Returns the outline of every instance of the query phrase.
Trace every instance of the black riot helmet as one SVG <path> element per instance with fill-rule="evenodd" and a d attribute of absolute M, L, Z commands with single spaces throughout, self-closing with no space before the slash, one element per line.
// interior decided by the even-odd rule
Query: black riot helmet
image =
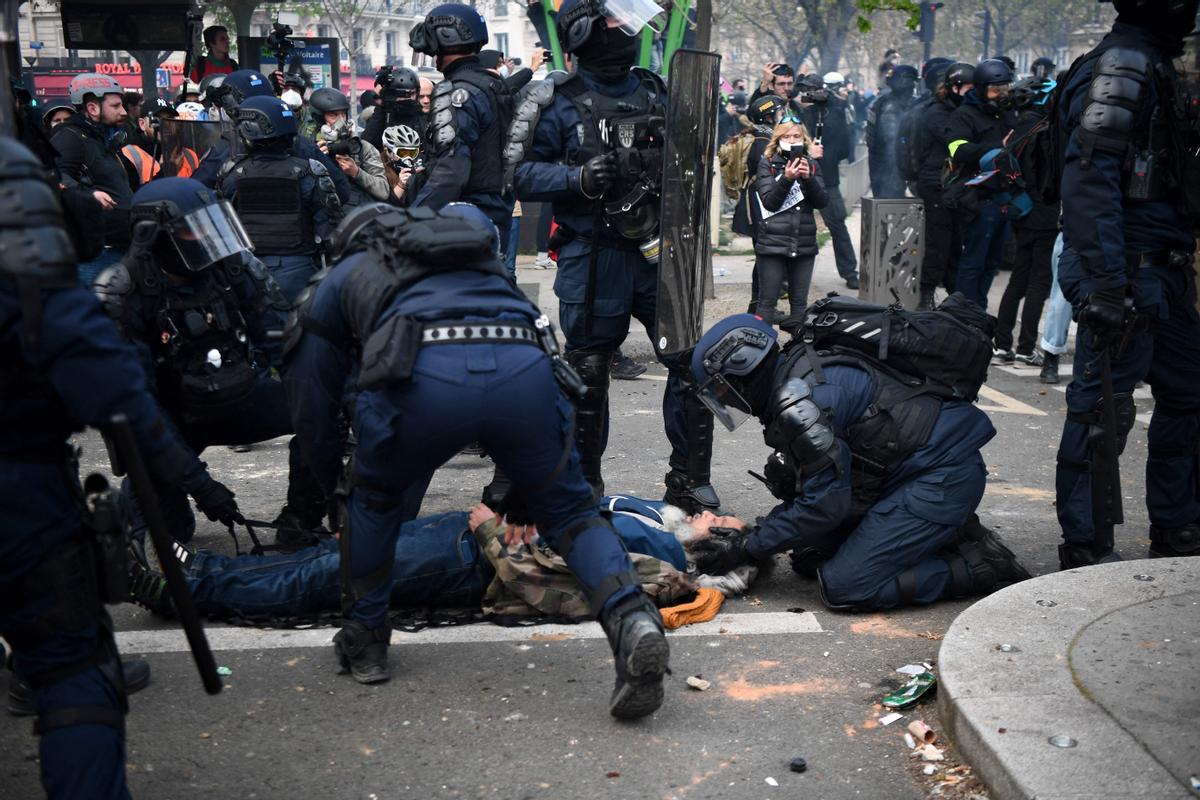
<path fill-rule="evenodd" d="M 347 97 L 341 92 L 331 87 L 324 87 L 314 91 L 311 95 L 308 102 L 315 115 L 323 122 L 323 114 L 329 112 L 336 112 L 340 111 L 349 114 L 350 105 Z"/>
<path fill-rule="evenodd" d="M 780 116 L 787 108 L 787 101 L 776 95 L 765 95 L 759 97 L 751 103 L 746 112 L 747 118 L 756 125 L 762 125 L 773 126 L 777 123 Z"/>
<path fill-rule="evenodd" d="M 918 70 L 912 65 L 901 64 L 894 67 L 886 82 L 889 88 L 898 96 L 903 96 L 912 93 L 916 85 L 919 75 Z"/>
<path fill-rule="evenodd" d="M 941 82 L 945 72 L 953 62 L 952 59 L 941 57 L 933 57 L 924 63 L 921 69 L 921 78 L 926 87 L 930 92 L 934 91 Z"/>
<path fill-rule="evenodd" d="M 975 66 L 966 62 L 956 62 L 948 67 L 943 75 L 942 84 L 952 89 L 956 89 L 965 85 L 972 84 L 975 70 Z"/>
<path fill-rule="evenodd" d="M 1055 76 L 1056 65 L 1054 61 L 1047 57 L 1039 57 L 1032 62 L 1031 66 L 1031 70 L 1033 77 L 1043 79 L 1053 79 Z"/>
<path fill-rule="evenodd" d="M 641 41 L 640 34 L 646 26 L 657 31 L 657 23 L 664 11 L 654 0 L 564 0 L 559 10 L 556 24 L 563 49 L 575 55 L 581 68 L 605 83 L 616 83 L 624 78 L 637 61 Z"/>
<path fill-rule="evenodd" d="M 226 258 L 253 249 L 249 238 L 229 203 L 199 182 L 190 178 L 171 177 L 154 180 L 139 189 L 132 198 L 130 216 L 135 243 L 148 247 L 159 267 L 172 274 L 185 275 L 199 272 Z"/>
<path fill-rule="evenodd" d="M 995 85 L 1006 85 L 1013 83 L 1013 71 L 1006 63 L 998 59 L 988 59 L 978 64 L 974 70 L 971 83 L 977 88 Z"/>
<path fill-rule="evenodd" d="M 1195 27 L 1200 0 L 1112 0 L 1117 12 L 1117 22 L 1145 29 L 1181 42 Z"/>
<path fill-rule="evenodd" d="M 482 15 L 473 7 L 459 3 L 449 3 L 436 6 L 430 11 L 423 21 L 414 26 L 409 35 L 409 45 L 417 52 L 432 56 L 478 52 L 489 40 L 487 27 Z"/>

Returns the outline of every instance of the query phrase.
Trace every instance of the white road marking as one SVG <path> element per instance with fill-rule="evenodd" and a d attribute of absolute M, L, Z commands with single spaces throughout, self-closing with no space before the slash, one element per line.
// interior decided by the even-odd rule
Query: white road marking
<path fill-rule="evenodd" d="M 431 628 L 415 633 L 393 631 L 391 645 L 460 644 L 537 641 L 560 636 L 571 639 L 605 639 L 605 634 L 598 623 L 589 622 L 576 625 L 558 625 L 552 624 L 511 628 L 483 623 L 441 628 Z M 670 637 L 763 635 L 822 633 L 822 629 L 813 612 L 765 612 L 761 613 L 721 613 L 709 622 L 685 626 L 669 633 Z M 215 651 L 245 651 L 327 647 L 337 629 L 330 627 L 296 630 L 287 630 L 208 626 L 206 632 L 211 649 Z M 188 648 L 183 631 L 171 630 L 120 631 L 115 635 L 121 653 L 134 654 L 187 652 Z"/>
<path fill-rule="evenodd" d="M 991 405 L 977 405 L 980 410 L 993 413 L 1012 413 L 1039 416 L 1047 416 L 1046 412 L 1029 405 L 985 385 L 980 387 L 979 395 L 993 402 Z"/>

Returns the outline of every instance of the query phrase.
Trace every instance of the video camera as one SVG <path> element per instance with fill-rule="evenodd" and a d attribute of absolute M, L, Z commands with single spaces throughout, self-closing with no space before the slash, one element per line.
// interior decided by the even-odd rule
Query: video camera
<path fill-rule="evenodd" d="M 796 95 L 797 102 L 811 104 L 826 104 L 830 98 L 830 93 L 825 87 L 820 77 L 814 75 L 804 76 L 798 85 L 798 91 Z"/>
<path fill-rule="evenodd" d="M 295 46 L 294 42 L 289 38 L 293 33 L 293 29 L 288 25 L 277 21 L 273 23 L 272 30 L 266 39 L 266 46 L 274 55 L 278 66 L 281 71 Z"/>

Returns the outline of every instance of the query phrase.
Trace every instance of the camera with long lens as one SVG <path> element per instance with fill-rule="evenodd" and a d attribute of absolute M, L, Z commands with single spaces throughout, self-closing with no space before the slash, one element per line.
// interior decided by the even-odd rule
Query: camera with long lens
<path fill-rule="evenodd" d="M 352 136 L 348 133 L 326 144 L 326 151 L 328 155 L 332 157 L 340 155 L 345 155 L 351 157 L 357 157 L 361 151 L 361 143 L 357 138 Z"/>
<path fill-rule="evenodd" d="M 293 33 L 293 29 L 288 25 L 279 22 L 275 22 L 266 40 L 266 46 L 274 55 L 280 69 L 282 69 L 288 57 L 294 49 L 295 43 L 289 38 Z"/>

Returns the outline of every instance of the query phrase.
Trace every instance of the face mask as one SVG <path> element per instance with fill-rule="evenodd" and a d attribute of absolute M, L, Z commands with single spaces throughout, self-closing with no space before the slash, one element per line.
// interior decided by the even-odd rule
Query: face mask
<path fill-rule="evenodd" d="M 501 65 L 498 70 L 499 73 L 502 78 L 506 78 L 510 75 L 509 69 L 507 65 Z"/>
<path fill-rule="evenodd" d="M 605 83 L 615 83 L 624 79 L 637 59 L 640 43 L 640 38 L 632 36 L 617 28 L 599 28 L 576 53 L 582 67 Z"/>
<path fill-rule="evenodd" d="M 332 125 L 328 124 L 322 125 L 320 131 L 322 138 L 332 141 L 337 139 L 343 136 L 347 130 L 346 121 L 340 119 Z"/>
<path fill-rule="evenodd" d="M 785 154 L 790 154 L 794 148 L 799 151 L 800 146 L 786 141 L 779 141 L 779 147 L 780 151 Z"/>
<path fill-rule="evenodd" d="M 281 99 L 290 107 L 295 111 L 299 109 L 303 103 L 303 98 L 298 92 L 293 89 L 290 89 L 283 92 Z"/>

